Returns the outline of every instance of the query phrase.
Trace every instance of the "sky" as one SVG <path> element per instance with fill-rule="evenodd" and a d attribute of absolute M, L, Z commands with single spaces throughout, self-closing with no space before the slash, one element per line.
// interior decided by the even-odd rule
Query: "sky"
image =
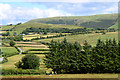
<path fill-rule="evenodd" d="M 89 0 L 82 0 L 80 1 L 76 0 L 76 2 L 72 1 L 74 0 L 67 1 L 69 0 L 66 0 L 66 3 L 65 0 L 57 1 L 57 2 L 53 0 L 52 1 L 46 0 L 47 1 L 39 0 L 16 0 L 18 1 L 14 0 L 10 0 L 12 1 L 7 0 L 5 1 L 0 1 L 0 25 L 15 24 L 19 23 L 19 22 L 23 23 L 28 21 L 32 19 L 45 18 L 49 17 L 66 16 L 84 16 L 100 14 L 105 14 L 118 13 L 118 0 L 113 0 L 104 2 L 104 0 L 93 1 Z"/>

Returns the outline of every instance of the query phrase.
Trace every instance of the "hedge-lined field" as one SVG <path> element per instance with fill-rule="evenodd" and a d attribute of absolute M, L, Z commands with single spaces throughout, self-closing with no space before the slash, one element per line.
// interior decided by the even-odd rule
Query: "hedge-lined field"
<path fill-rule="evenodd" d="M 97 44 L 97 39 L 99 39 L 103 40 L 116 38 L 117 42 L 118 40 L 118 32 L 109 32 L 103 35 L 100 33 L 96 33 L 92 34 L 94 33 L 90 34 L 84 34 L 74 35 L 62 37 L 55 38 L 51 38 L 38 40 L 34 40 L 34 42 L 41 42 L 39 41 L 44 42 L 48 42 L 48 44 L 51 40 L 58 41 L 58 40 L 61 41 L 65 38 L 69 41 L 67 42 L 75 43 L 73 42 L 77 42 L 81 44 L 82 45 L 83 45 L 85 40 L 89 42 L 88 43 L 92 45 L 93 46 L 95 46 L 96 42 Z"/>
<path fill-rule="evenodd" d="M 2 47 L 1 50 L 3 53 L 7 55 L 7 57 L 13 56 L 14 55 L 18 55 L 18 53 L 19 53 L 15 47 Z"/>

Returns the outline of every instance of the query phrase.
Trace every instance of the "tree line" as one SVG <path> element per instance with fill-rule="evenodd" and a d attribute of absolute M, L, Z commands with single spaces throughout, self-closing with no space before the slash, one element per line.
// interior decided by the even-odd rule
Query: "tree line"
<path fill-rule="evenodd" d="M 22 33 L 27 34 L 31 32 L 35 32 L 39 34 L 41 33 L 45 34 L 46 33 L 72 33 L 83 32 L 87 32 L 91 31 L 86 28 L 79 28 L 75 29 L 61 28 L 52 28 L 54 29 L 48 28 L 34 28 L 33 27 L 25 29 Z"/>
<path fill-rule="evenodd" d="M 78 43 L 77 42 L 73 43 L 69 43 L 65 38 L 64 40 L 60 42 L 61 41 L 51 41 L 50 50 L 51 51 L 50 54 L 46 54 L 44 61 L 47 68 L 52 68 L 54 73 L 60 74 L 63 73 L 71 74 L 78 73 L 120 73 L 120 62 L 119 64 L 120 58 L 120 54 L 119 50 L 120 46 L 120 40 L 117 44 L 117 41 L 114 39 L 108 39 L 105 41 L 103 41 L 101 40 L 99 38 L 95 47 L 92 47 L 86 40 L 83 47 Z"/>

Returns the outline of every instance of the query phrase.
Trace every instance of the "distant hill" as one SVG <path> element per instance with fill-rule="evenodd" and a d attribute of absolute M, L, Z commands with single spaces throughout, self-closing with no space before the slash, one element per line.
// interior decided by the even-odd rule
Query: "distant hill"
<path fill-rule="evenodd" d="M 103 29 L 109 28 L 113 28 L 118 29 L 117 16 L 117 14 L 101 14 L 103 15 L 99 15 L 85 16 L 78 16 L 62 17 L 57 17 L 47 18 L 37 19 L 31 20 L 23 24 L 18 25 L 6 26 L 2 26 L 2 30 L 7 30 L 11 33 L 9 34 L 13 34 L 15 31 L 18 35 L 19 34 L 24 30 L 27 28 L 33 27 L 36 28 L 66 28 L 73 29 L 86 27 L 84 28 L 95 28 L 93 29 L 101 28 L 105 28 Z"/>
<path fill-rule="evenodd" d="M 52 24 L 67 25 L 73 25 L 80 26 L 88 28 L 94 28 L 95 29 L 100 28 L 104 28 L 105 29 L 110 27 L 114 25 L 115 25 L 115 24 L 117 20 L 117 16 L 119 15 L 115 14 L 101 14 L 103 15 L 99 15 L 85 16 L 78 16 L 64 17 L 60 17 L 46 18 L 36 19 L 28 21 L 27 23 L 39 23 Z"/>

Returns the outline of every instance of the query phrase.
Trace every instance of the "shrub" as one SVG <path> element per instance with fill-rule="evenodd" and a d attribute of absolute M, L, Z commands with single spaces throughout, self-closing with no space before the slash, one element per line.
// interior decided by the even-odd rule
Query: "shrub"
<path fill-rule="evenodd" d="M 39 68 L 40 64 L 39 60 L 40 62 L 40 58 L 37 56 L 33 54 L 28 54 L 24 56 L 21 61 L 18 62 L 14 65 L 18 68 L 29 69 L 35 69 Z"/>
<path fill-rule="evenodd" d="M 12 46 L 16 45 L 15 44 L 15 42 L 11 41 L 10 41 L 9 45 Z"/>

